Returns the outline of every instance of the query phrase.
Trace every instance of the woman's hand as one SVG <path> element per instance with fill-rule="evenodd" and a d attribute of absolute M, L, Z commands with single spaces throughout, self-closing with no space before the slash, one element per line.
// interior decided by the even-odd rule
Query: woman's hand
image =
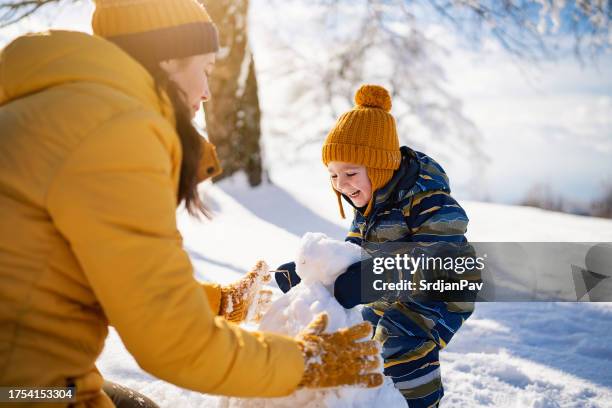
<path fill-rule="evenodd" d="M 345 385 L 349 385 L 366 388 L 372 388 L 380 386 L 383 382 L 383 375 L 379 372 L 375 372 L 381 365 L 380 347 L 378 341 L 370 340 L 372 333 L 372 325 L 367 321 L 351 327 L 339 330 L 333 333 L 323 333 L 328 323 L 328 316 L 325 312 L 315 317 L 308 327 L 295 337 L 305 358 L 305 370 L 299 387 L 316 388 L 331 387 Z"/>
<path fill-rule="evenodd" d="M 249 273 L 239 280 L 231 284 L 227 285 L 221 287 L 221 301 L 219 315 L 223 316 L 226 320 L 236 323 L 240 323 L 247 318 L 249 310 L 254 302 L 256 303 L 255 308 L 252 313 L 254 321 L 258 321 L 267 310 L 271 300 L 272 295 L 272 291 L 261 288 L 263 284 L 269 282 L 271 279 L 268 266 L 264 261 L 259 261 Z"/>

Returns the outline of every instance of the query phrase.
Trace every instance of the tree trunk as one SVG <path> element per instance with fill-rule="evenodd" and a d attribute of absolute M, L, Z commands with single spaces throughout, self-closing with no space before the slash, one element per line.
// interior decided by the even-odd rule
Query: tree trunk
<path fill-rule="evenodd" d="M 260 146 L 260 113 L 257 82 L 253 58 L 248 43 L 247 20 L 249 0 L 200 0 L 206 7 L 213 20 L 219 29 L 220 48 L 215 69 L 210 84 L 212 99 L 205 104 L 206 127 L 211 142 L 215 144 L 224 171 L 220 178 L 230 176 L 241 169 L 245 172 L 252 187 L 262 182 L 262 164 Z"/>

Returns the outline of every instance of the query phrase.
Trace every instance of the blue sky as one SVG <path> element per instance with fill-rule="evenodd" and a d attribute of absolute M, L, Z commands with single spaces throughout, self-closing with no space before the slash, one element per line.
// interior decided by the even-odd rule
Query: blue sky
<path fill-rule="evenodd" d="M 612 183 L 612 74 L 612 55 L 605 55 L 594 65 L 581 66 L 573 57 L 567 56 L 558 61 L 544 62 L 539 67 L 516 62 L 494 43 L 484 45 L 485 51 L 478 52 L 458 50 L 448 57 L 447 71 L 451 88 L 463 101 L 466 113 L 479 127 L 485 138 L 485 149 L 492 159 L 486 175 L 489 194 L 498 201 L 513 202 L 521 199 L 526 189 L 536 184 L 549 184 L 552 190 L 575 201 L 586 201 L 600 194 L 604 183 Z"/>

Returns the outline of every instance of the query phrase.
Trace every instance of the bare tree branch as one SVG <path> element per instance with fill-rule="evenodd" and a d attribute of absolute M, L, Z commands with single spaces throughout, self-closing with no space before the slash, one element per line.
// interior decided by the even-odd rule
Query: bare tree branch
<path fill-rule="evenodd" d="M 17 23 L 30 16 L 38 12 L 41 8 L 50 4 L 58 4 L 64 1 L 62 0 L 15 0 L 11 1 L 4 1 L 0 2 L 0 28 L 4 28 L 10 25 Z"/>

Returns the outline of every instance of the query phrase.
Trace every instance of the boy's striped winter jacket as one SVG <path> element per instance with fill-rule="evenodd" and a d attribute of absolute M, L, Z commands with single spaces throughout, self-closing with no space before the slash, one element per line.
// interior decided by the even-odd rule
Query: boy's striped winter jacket
<path fill-rule="evenodd" d="M 402 164 L 388 184 L 375 194 L 373 211 L 367 218 L 357 209 L 347 240 L 359 245 L 389 242 L 438 242 L 465 243 L 468 218 L 462 207 L 451 197 L 448 179 L 440 165 L 424 154 L 402 146 Z M 383 345 L 383 356 L 385 360 L 385 373 L 391 377 L 412 406 L 431 405 L 443 395 L 439 371 L 439 350 L 444 348 L 473 310 L 473 302 L 418 301 L 414 299 L 400 302 L 381 299 L 365 306 L 362 312 L 364 319 L 371 321 L 376 328 L 375 336 Z M 342 296 L 342 292 L 360 293 L 359 278 L 343 276 L 335 284 L 336 297 Z M 345 279 L 348 285 L 342 284 Z"/>
<path fill-rule="evenodd" d="M 465 234 L 469 220 L 464 210 L 451 195 L 447 176 L 441 166 L 430 157 L 407 147 L 401 147 L 402 163 L 390 181 L 380 190 L 375 193 L 372 213 L 367 218 L 356 208 L 354 212 L 354 218 L 346 240 L 362 246 L 365 250 L 372 250 L 378 244 L 388 243 L 437 242 L 466 243 Z M 422 316 L 432 314 L 431 320 L 440 324 L 424 324 L 429 327 L 424 334 L 443 348 L 473 309 L 473 302 L 428 302 L 427 306 L 421 305 L 417 307 L 416 315 Z M 414 314 L 406 310 L 418 305 L 416 300 L 401 303 L 383 299 L 367 305 L 364 309 L 364 317 L 371 321 L 374 325 L 378 324 L 381 316 L 385 315 L 387 319 L 392 319 L 399 313 L 402 317 L 393 323 L 401 325 L 401 320 L 414 318 Z M 340 276 L 335 285 L 335 295 L 345 307 L 361 303 L 358 299 L 361 293 L 360 270 L 350 267 L 350 272 Z"/>

